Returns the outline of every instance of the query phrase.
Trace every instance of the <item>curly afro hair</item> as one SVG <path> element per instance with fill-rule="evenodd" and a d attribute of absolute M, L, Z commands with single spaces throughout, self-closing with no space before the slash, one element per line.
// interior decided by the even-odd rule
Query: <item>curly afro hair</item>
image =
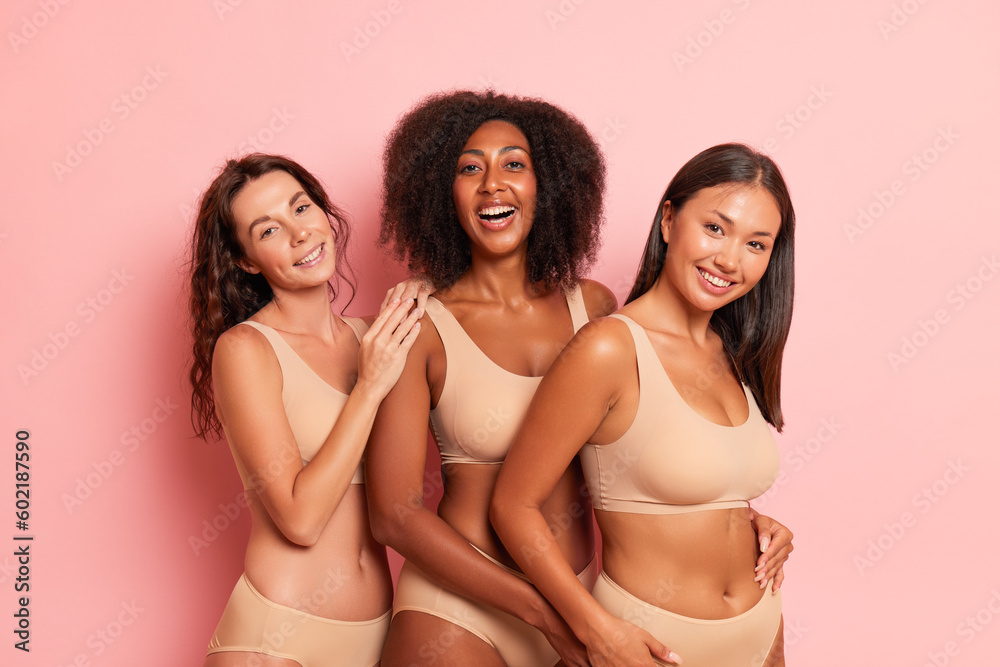
<path fill-rule="evenodd" d="M 460 91 L 429 96 L 403 116 L 389 136 L 383 157 L 384 172 L 379 243 L 392 245 L 397 259 L 406 260 L 411 271 L 426 274 L 440 290 L 453 284 L 469 268 L 471 261 L 470 241 L 458 221 L 452 191 L 456 164 L 461 150 L 472 133 L 488 120 L 503 120 L 519 128 L 528 141 L 537 182 L 537 199 L 534 219 L 527 246 L 527 266 L 529 282 L 551 288 L 576 284 L 592 263 L 599 247 L 605 184 L 605 166 L 602 153 L 585 127 L 573 116 L 545 101 L 487 92 Z"/>

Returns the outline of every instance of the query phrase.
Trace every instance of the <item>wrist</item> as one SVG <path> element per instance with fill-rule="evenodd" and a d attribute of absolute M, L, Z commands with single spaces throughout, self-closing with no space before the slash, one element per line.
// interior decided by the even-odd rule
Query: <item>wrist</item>
<path fill-rule="evenodd" d="M 581 623 L 571 626 L 581 642 L 588 647 L 600 647 L 608 645 L 614 642 L 616 633 L 621 632 L 615 617 L 601 609 L 582 619 Z"/>
<path fill-rule="evenodd" d="M 552 606 L 548 602 L 535 588 L 531 586 L 529 602 L 525 616 L 523 620 L 540 631 L 547 636 L 552 632 L 559 617 Z"/>
<path fill-rule="evenodd" d="M 359 377 L 353 389 L 351 390 L 350 395 L 363 402 L 364 405 L 377 409 L 387 392 L 383 391 L 379 383 L 371 379 L 363 377 Z"/>

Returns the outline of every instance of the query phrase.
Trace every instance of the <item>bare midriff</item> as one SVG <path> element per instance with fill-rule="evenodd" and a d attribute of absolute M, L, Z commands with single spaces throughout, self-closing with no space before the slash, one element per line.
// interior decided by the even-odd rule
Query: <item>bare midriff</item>
<path fill-rule="evenodd" d="M 752 608 L 761 598 L 764 592 L 754 580 L 754 570 L 759 553 L 756 533 L 751 524 L 748 508 L 712 509 L 681 514 L 638 514 L 597 510 L 596 515 L 602 536 L 603 568 L 611 579 L 632 595 L 648 603 L 671 612 L 697 619 L 723 619 L 738 615 Z"/>
<path fill-rule="evenodd" d="M 445 490 L 438 508 L 438 514 L 447 523 L 480 550 L 513 569 L 519 570 L 514 560 L 504 547 L 492 528 L 489 518 L 489 507 L 492 494 L 501 465 L 448 464 L 443 467 L 445 478 Z M 591 506 L 578 460 L 575 460 L 556 485 L 551 495 L 541 507 L 542 514 L 546 519 L 559 547 L 575 572 L 580 573 L 593 558 L 595 550 L 594 534 L 591 518 Z"/>
<path fill-rule="evenodd" d="M 245 559 L 245 572 L 251 583 L 263 596 L 272 602 L 325 618 L 348 621 L 364 621 L 379 617 L 390 608 L 392 599 L 392 584 L 384 548 L 371 535 L 364 485 L 351 484 L 315 545 L 307 547 L 290 542 L 275 525 L 253 489 L 246 492 L 252 519 L 252 527 Z"/>

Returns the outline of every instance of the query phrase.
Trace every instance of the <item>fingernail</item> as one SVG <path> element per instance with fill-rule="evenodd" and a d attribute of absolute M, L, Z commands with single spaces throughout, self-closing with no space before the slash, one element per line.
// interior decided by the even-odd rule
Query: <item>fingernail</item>
<path fill-rule="evenodd" d="M 766 560 L 755 567 L 755 572 L 759 572 L 761 569 L 765 567 L 766 563 Z"/>
<path fill-rule="evenodd" d="M 765 536 L 760 539 L 761 551 L 764 552 L 766 551 L 769 544 L 769 538 Z"/>
<path fill-rule="evenodd" d="M 755 583 L 760 581 L 765 577 L 765 573 L 762 572 L 757 575 L 754 579 Z"/>
<path fill-rule="evenodd" d="M 763 590 L 766 586 L 766 580 L 762 581 L 761 582 L 759 588 Z"/>
<path fill-rule="evenodd" d="M 671 651 L 668 657 L 670 662 L 678 664 L 683 664 L 683 662 L 679 655 Z"/>

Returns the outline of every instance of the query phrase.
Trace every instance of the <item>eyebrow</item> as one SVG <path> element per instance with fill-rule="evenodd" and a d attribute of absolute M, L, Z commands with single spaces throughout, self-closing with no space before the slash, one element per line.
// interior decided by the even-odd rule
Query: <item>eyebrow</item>
<path fill-rule="evenodd" d="M 512 151 L 519 150 L 529 154 L 528 150 L 520 146 L 507 146 L 500 149 L 498 153 L 503 154 Z M 477 149 L 468 149 L 460 153 L 460 155 L 471 154 L 485 157 L 485 153 L 481 150 Z"/>
<path fill-rule="evenodd" d="M 270 215 L 264 215 L 254 220 L 250 225 L 248 230 L 251 234 L 257 225 L 271 220 Z M 307 193 L 301 190 L 292 195 L 293 196 L 289 199 L 288 206 L 290 207 L 294 205 L 297 200 Z"/>
<path fill-rule="evenodd" d="M 736 226 L 732 219 L 717 210 L 713 210 L 712 212 L 724 221 L 730 226 Z M 753 232 L 752 236 L 761 236 L 763 237 L 774 238 L 772 234 L 768 232 L 762 231 Z"/>

